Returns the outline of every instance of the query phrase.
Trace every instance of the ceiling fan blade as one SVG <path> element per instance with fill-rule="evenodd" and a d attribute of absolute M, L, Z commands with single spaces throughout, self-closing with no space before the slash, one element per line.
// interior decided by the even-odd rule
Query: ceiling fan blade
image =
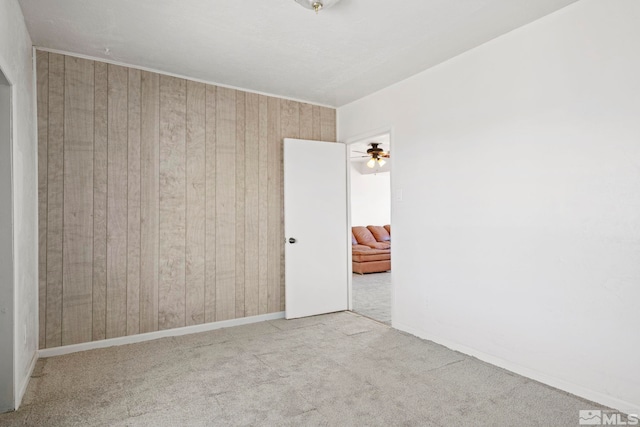
<path fill-rule="evenodd" d="M 368 154 L 365 152 L 355 150 L 353 152 L 355 153 Z"/>

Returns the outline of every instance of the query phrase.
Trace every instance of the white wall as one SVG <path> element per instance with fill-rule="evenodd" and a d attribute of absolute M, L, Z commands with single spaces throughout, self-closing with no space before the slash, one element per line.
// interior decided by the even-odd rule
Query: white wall
<path fill-rule="evenodd" d="M 351 187 L 351 217 L 353 226 L 381 225 L 390 224 L 390 173 L 365 174 L 361 174 L 357 164 L 351 163 L 350 183 Z"/>
<path fill-rule="evenodd" d="M 583 0 L 402 82 L 339 109 L 339 137 L 341 141 L 380 127 L 393 126 L 394 190 L 402 189 L 403 201 L 392 201 L 394 236 L 393 278 L 395 291 L 394 326 L 591 399 L 625 411 L 640 412 L 640 122 L 640 2 L 636 0 Z"/>
<path fill-rule="evenodd" d="M 38 341 L 38 276 L 37 195 L 37 150 L 36 127 L 35 91 L 32 57 L 32 43 L 26 28 L 21 10 L 17 0 L 2 0 L 0 4 L 0 67 L 12 85 L 13 111 L 13 130 L 12 153 L 14 209 L 13 213 L 14 223 L 15 341 L 14 358 L 15 379 L 14 392 L 17 408 L 26 387 L 36 352 Z M 0 224 L 4 228 L 8 224 Z"/>

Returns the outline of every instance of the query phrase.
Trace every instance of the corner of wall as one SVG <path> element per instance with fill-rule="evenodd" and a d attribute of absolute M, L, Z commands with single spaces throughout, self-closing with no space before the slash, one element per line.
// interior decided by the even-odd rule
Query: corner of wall
<path fill-rule="evenodd" d="M 39 352 L 35 351 L 32 356 L 31 361 L 28 366 L 29 366 L 27 373 L 27 375 L 17 381 L 17 391 L 15 397 L 15 410 L 18 410 L 21 404 L 23 398 L 26 392 L 27 387 L 29 383 L 30 378 L 35 368 L 36 364 L 38 360 L 38 353 Z"/>
<path fill-rule="evenodd" d="M 524 377 L 531 379 L 574 395 L 609 407 L 623 412 L 627 414 L 640 414 L 640 404 L 623 400 L 558 378 L 554 376 L 503 359 L 442 337 L 432 335 L 426 332 L 421 329 L 394 322 L 393 327 L 401 331 L 408 333 L 424 340 L 430 341 L 450 349 L 476 358 L 482 361 L 515 373 Z"/>
<path fill-rule="evenodd" d="M 13 380 L 12 385 L 14 405 L 17 409 L 28 383 L 32 368 L 37 360 L 38 318 L 38 238 L 37 215 L 37 170 L 34 166 L 37 161 L 37 126 L 35 103 L 35 90 L 33 64 L 33 46 L 18 0 L 0 1 L 0 61 L 11 85 L 11 162 L 12 176 L 11 181 L 13 223 L 12 227 L 13 243 L 13 338 L 12 348 L 13 356 Z"/>

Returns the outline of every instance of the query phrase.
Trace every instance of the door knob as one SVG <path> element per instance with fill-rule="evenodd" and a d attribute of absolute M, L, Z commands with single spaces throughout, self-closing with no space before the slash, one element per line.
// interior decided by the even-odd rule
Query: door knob
<path fill-rule="evenodd" d="M 289 243 L 292 244 L 296 243 L 296 239 L 292 237 L 290 238 L 289 239 Z"/>

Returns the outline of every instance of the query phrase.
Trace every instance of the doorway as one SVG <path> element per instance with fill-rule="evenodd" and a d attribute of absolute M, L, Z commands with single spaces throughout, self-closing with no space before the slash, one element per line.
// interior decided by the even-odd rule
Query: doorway
<path fill-rule="evenodd" d="M 349 217 L 351 229 L 352 248 L 350 268 L 351 276 L 350 296 L 351 300 L 350 308 L 354 312 L 386 324 L 391 325 L 392 315 L 391 248 L 391 132 L 383 132 L 348 142 L 349 162 Z"/>
<path fill-rule="evenodd" d="M 0 413 L 15 409 L 14 394 L 14 290 L 13 267 L 13 212 L 12 179 L 11 121 L 11 87 L 1 69 L 0 72 L 0 200 L 3 200 L 0 204 Z"/>

